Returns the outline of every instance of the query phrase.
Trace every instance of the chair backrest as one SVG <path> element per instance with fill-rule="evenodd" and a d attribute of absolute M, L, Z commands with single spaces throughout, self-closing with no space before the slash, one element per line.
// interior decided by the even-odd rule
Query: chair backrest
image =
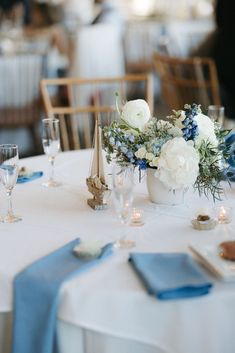
<path fill-rule="evenodd" d="M 206 110 L 210 104 L 220 105 L 219 86 L 215 64 L 211 58 L 201 58 L 197 57 L 184 59 L 180 58 L 165 56 L 158 54 L 154 54 L 154 64 L 157 72 L 160 77 L 161 83 L 162 93 L 166 103 L 170 109 L 182 109 L 186 103 L 190 104 L 194 103 L 201 104 L 203 110 Z"/>
<path fill-rule="evenodd" d="M 41 80 L 41 92 L 44 105 L 47 116 L 57 116 L 60 120 L 62 146 L 64 150 L 77 149 L 83 147 L 87 148 L 92 146 L 94 122 L 94 117 L 100 113 L 102 124 L 108 124 L 116 115 L 116 99 L 115 94 L 118 93 L 121 103 L 131 99 L 142 97 L 149 103 L 151 111 L 153 111 L 153 94 L 152 77 L 149 75 L 129 75 L 127 76 L 108 78 L 85 79 L 77 78 L 45 79 Z M 52 86 L 57 87 L 59 94 L 55 102 L 50 96 L 49 91 Z"/>
<path fill-rule="evenodd" d="M 24 126 L 32 124 L 39 120 L 39 110 L 40 94 L 39 85 L 40 81 L 45 74 L 46 64 L 46 57 L 43 55 L 15 55 L 13 56 L 4 56 L 0 57 L 0 78 L 1 76 L 0 85 L 0 127 L 8 128 Z"/>

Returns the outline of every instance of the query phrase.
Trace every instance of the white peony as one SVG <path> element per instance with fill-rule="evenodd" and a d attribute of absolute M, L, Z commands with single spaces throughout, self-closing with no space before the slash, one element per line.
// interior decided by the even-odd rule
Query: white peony
<path fill-rule="evenodd" d="M 193 185 L 196 180 L 199 173 L 199 155 L 195 148 L 193 147 L 191 143 L 187 143 L 182 137 L 176 137 L 171 140 L 165 143 L 162 148 L 160 156 L 158 160 L 158 169 L 156 175 L 165 185 L 171 189 L 185 188 Z"/>
<path fill-rule="evenodd" d="M 195 139 L 195 141 L 196 145 L 200 145 L 203 140 L 207 140 L 208 141 L 214 146 L 218 146 L 218 141 L 215 134 L 214 124 L 211 119 L 207 116 L 203 114 L 198 114 L 195 118 L 196 123 L 197 121 L 198 127 L 198 135 Z"/>
<path fill-rule="evenodd" d="M 141 99 L 137 99 L 137 100 L 128 101 L 124 106 L 122 111 L 121 118 L 126 122 L 133 128 L 137 128 L 141 131 L 142 131 L 145 125 L 149 120 L 151 116 L 150 110 L 148 105 L 146 101 Z"/>

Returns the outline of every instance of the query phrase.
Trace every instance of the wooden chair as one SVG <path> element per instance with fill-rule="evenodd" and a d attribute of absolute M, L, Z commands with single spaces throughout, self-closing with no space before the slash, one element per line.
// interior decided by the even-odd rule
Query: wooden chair
<path fill-rule="evenodd" d="M 39 85 L 40 81 L 45 74 L 46 64 L 46 57 L 43 55 L 22 55 L 19 54 L 11 56 L 4 56 L 0 57 L 0 125 L 0 129 L 15 129 L 24 128 L 28 130 L 32 139 L 32 145 L 34 149 L 33 153 L 37 153 L 41 152 L 41 142 L 37 133 L 37 129 L 41 111 L 41 103 Z"/>
<path fill-rule="evenodd" d="M 105 124 L 109 123 L 117 113 L 116 108 L 116 100 L 115 93 L 118 93 L 118 98 L 121 104 L 127 100 L 138 98 L 142 98 L 146 100 L 153 112 L 153 101 L 152 78 L 148 75 L 129 75 L 124 77 L 106 78 L 87 79 L 75 78 L 47 79 L 43 79 L 40 84 L 42 98 L 47 116 L 57 116 L 60 121 L 62 146 L 63 150 L 76 149 L 83 147 L 88 148 L 92 146 L 94 123 L 94 116 L 100 114 L 102 123 Z M 49 89 L 54 86 L 58 88 L 58 97 L 54 101 L 50 96 Z M 143 94 L 138 91 L 138 94 L 135 88 L 142 89 Z"/>
<path fill-rule="evenodd" d="M 203 110 L 207 110 L 208 106 L 212 104 L 215 105 L 220 105 L 219 87 L 216 68 L 212 59 L 208 58 L 201 58 L 197 57 L 191 58 L 180 58 L 165 56 L 158 54 L 154 54 L 154 64 L 161 81 L 162 93 L 165 101 L 169 108 L 177 110 L 183 108 L 186 103 L 190 104 L 194 103 L 201 104 Z"/>

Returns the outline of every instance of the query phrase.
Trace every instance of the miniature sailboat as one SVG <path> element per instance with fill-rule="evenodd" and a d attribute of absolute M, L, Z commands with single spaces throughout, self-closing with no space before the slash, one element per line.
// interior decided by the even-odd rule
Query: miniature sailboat
<path fill-rule="evenodd" d="M 96 116 L 95 133 L 95 139 L 94 150 L 91 169 L 90 176 L 86 180 L 89 192 L 93 195 L 93 198 L 87 200 L 88 205 L 95 210 L 102 210 L 107 208 L 107 204 L 106 201 L 109 196 L 111 191 L 109 190 L 105 180 L 103 161 L 102 148 L 102 133 L 101 129 L 99 125 L 99 120 Z"/>

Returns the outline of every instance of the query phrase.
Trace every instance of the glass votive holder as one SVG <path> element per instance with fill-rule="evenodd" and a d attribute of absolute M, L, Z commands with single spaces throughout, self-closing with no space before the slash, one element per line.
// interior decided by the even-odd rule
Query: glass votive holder
<path fill-rule="evenodd" d="M 144 213 L 143 209 L 136 208 L 132 208 L 130 224 L 132 226 L 143 226 L 144 224 Z"/>
<path fill-rule="evenodd" d="M 225 206 L 221 205 L 223 206 L 216 207 L 215 210 L 216 217 L 219 223 L 222 224 L 227 224 L 232 222 L 232 215 L 233 211 L 232 207 Z"/>

